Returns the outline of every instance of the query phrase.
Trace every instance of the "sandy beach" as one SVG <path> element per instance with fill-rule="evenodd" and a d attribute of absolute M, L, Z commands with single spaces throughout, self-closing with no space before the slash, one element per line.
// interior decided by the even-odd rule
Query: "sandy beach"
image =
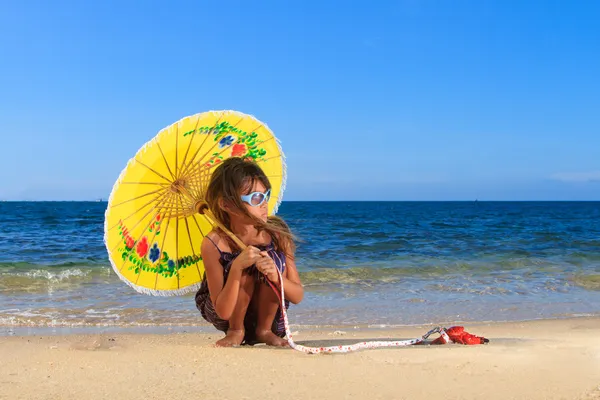
<path fill-rule="evenodd" d="M 433 396 L 446 399 L 600 399 L 600 318 L 575 318 L 562 320 L 543 320 L 514 323 L 470 324 L 465 329 L 491 339 L 491 344 L 476 346 L 450 345 L 371 350 L 342 355 L 307 355 L 288 349 L 277 349 L 261 346 L 224 349 L 212 346 L 218 334 L 179 333 L 175 334 L 116 334 L 0 337 L 0 399 L 202 399 L 314 398 L 429 399 Z M 427 327 L 410 327 L 390 330 L 342 330 L 300 331 L 295 339 L 304 344 L 332 344 L 356 342 L 362 339 L 418 337 L 426 331 Z"/>

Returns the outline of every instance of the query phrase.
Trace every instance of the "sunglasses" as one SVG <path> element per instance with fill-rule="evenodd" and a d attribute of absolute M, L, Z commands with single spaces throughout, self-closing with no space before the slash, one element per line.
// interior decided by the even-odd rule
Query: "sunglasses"
<path fill-rule="evenodd" d="M 241 200 L 254 207 L 262 205 L 265 201 L 269 202 L 270 195 L 270 191 L 272 190 L 268 189 L 266 193 L 258 192 L 254 192 L 247 195 L 243 195 L 241 196 Z"/>

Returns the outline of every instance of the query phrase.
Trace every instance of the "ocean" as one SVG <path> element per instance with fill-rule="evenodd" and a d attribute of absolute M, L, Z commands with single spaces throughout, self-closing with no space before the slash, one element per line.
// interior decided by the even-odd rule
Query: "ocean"
<path fill-rule="evenodd" d="M 370 327 L 427 324 L 453 324 L 474 321 L 507 321 L 600 315 L 600 202 L 283 202 L 279 213 L 299 237 L 297 263 L 305 289 L 304 302 L 290 307 L 289 316 L 293 328 L 334 326 L 351 327 Z M 137 293 L 118 278 L 111 268 L 103 242 L 104 202 L 1 202 L 0 207 L 0 333 L 46 330 L 159 328 L 211 330 L 195 308 L 193 294 L 176 297 L 153 297 Z"/>

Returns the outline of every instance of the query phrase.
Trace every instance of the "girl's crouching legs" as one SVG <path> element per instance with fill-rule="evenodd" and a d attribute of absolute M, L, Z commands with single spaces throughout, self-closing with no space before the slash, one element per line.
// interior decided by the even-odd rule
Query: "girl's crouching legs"
<path fill-rule="evenodd" d="M 216 342 L 216 346 L 221 347 L 228 347 L 240 345 L 244 339 L 245 334 L 244 323 L 244 319 L 249 305 L 255 290 L 255 281 L 254 277 L 243 273 L 240 283 L 240 288 L 235 308 L 229 320 L 229 327 L 225 337 Z"/>

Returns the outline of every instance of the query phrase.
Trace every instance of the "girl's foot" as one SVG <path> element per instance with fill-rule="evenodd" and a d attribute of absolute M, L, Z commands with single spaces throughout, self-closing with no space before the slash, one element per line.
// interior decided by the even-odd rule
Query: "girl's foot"
<path fill-rule="evenodd" d="M 235 330 L 229 329 L 226 334 L 226 337 L 217 341 L 216 344 L 217 347 L 228 347 L 237 346 L 241 344 L 244 338 L 245 332 L 244 330 Z"/>
<path fill-rule="evenodd" d="M 264 343 L 268 345 L 273 346 L 283 347 L 288 346 L 288 342 L 274 334 L 271 330 L 256 330 L 256 338 L 257 342 Z"/>

